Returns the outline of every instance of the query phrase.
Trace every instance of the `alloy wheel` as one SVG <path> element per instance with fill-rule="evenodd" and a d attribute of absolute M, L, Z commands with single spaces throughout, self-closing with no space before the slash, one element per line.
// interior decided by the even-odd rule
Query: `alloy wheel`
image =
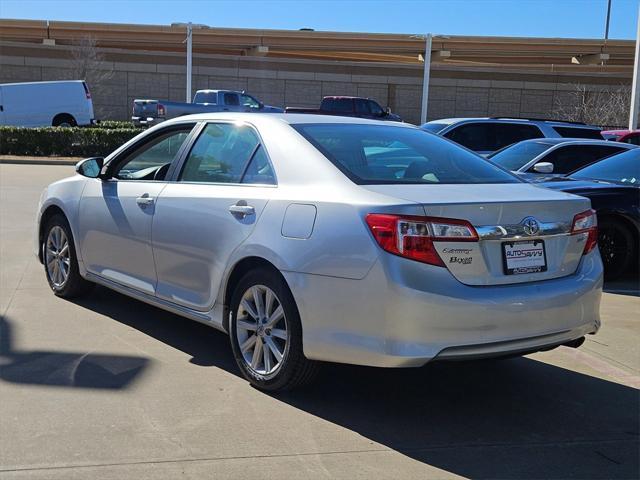
<path fill-rule="evenodd" d="M 263 285 L 254 285 L 247 289 L 242 296 L 236 317 L 235 333 L 241 354 L 247 367 L 259 375 L 270 377 L 276 374 L 286 359 L 289 349 L 290 337 L 286 318 L 281 302 L 271 289 Z"/>
<path fill-rule="evenodd" d="M 47 272 L 52 285 L 56 288 L 62 288 L 68 280 L 70 271 L 70 259 L 69 242 L 66 234 L 62 227 L 56 225 L 50 229 L 45 246 L 45 256 Z"/>

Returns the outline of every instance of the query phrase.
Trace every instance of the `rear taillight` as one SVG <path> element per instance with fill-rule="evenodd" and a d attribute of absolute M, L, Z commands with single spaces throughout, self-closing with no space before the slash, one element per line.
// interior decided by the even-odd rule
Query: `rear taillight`
<path fill-rule="evenodd" d="M 161 104 L 157 104 L 157 115 L 160 116 L 165 116 L 165 106 Z"/>
<path fill-rule="evenodd" d="M 435 249 L 433 243 L 439 241 L 478 241 L 478 236 L 474 227 L 468 222 L 464 220 L 432 217 L 414 216 L 405 216 L 386 214 L 369 214 L 365 219 L 374 237 L 380 246 L 386 251 L 393 254 L 432 265 L 445 266 Z"/>
<path fill-rule="evenodd" d="M 82 82 L 84 89 L 86 97 L 86 99 L 91 99 L 91 94 L 87 85 L 86 82 Z"/>
<path fill-rule="evenodd" d="M 572 235 L 577 234 L 588 233 L 583 252 L 583 255 L 588 253 L 594 249 L 597 245 L 597 241 L 598 233 L 596 212 L 592 209 L 579 213 L 574 216 L 571 232 Z"/>

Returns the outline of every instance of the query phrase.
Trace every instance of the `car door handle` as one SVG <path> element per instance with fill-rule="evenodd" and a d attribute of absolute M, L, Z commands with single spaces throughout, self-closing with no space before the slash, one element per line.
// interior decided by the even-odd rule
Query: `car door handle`
<path fill-rule="evenodd" d="M 141 196 L 136 198 L 136 203 L 142 207 L 145 207 L 154 203 L 154 198 L 151 197 L 146 193 Z"/>
<path fill-rule="evenodd" d="M 229 210 L 233 215 L 237 215 L 243 218 L 249 215 L 251 215 L 255 214 L 255 210 L 253 206 L 245 205 L 241 205 L 235 204 L 237 205 L 230 205 Z"/>

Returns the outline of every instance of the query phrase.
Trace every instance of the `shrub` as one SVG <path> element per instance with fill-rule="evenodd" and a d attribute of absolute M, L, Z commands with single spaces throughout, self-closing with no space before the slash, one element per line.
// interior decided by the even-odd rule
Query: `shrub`
<path fill-rule="evenodd" d="M 106 120 L 104 121 L 100 121 L 100 123 L 95 124 L 85 127 L 88 128 L 114 129 L 127 129 L 136 128 L 131 121 L 124 121 Z"/>
<path fill-rule="evenodd" d="M 55 127 L 27 128 L 6 126 L 0 128 L 0 154 L 43 156 L 105 156 L 136 135 L 144 130 L 130 126 L 126 128 L 101 128 Z"/>

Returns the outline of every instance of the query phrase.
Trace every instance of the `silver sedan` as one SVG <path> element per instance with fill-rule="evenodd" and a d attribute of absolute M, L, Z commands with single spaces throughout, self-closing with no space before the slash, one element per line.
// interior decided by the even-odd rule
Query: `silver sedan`
<path fill-rule="evenodd" d="M 512 174 L 441 137 L 402 124 L 312 115 L 211 114 L 177 118 L 147 130 L 105 158 L 90 158 L 77 164 L 77 175 L 49 185 L 42 194 L 37 219 L 36 250 L 54 294 L 66 298 L 87 293 L 95 283 L 227 332 L 240 370 L 251 383 L 265 390 L 284 390 L 310 381 L 322 360 L 384 367 L 420 366 L 430 361 L 522 354 L 563 345 L 579 346 L 585 335 L 598 331 L 603 268 L 596 244 L 597 222 L 588 199 L 524 183 Z"/>

